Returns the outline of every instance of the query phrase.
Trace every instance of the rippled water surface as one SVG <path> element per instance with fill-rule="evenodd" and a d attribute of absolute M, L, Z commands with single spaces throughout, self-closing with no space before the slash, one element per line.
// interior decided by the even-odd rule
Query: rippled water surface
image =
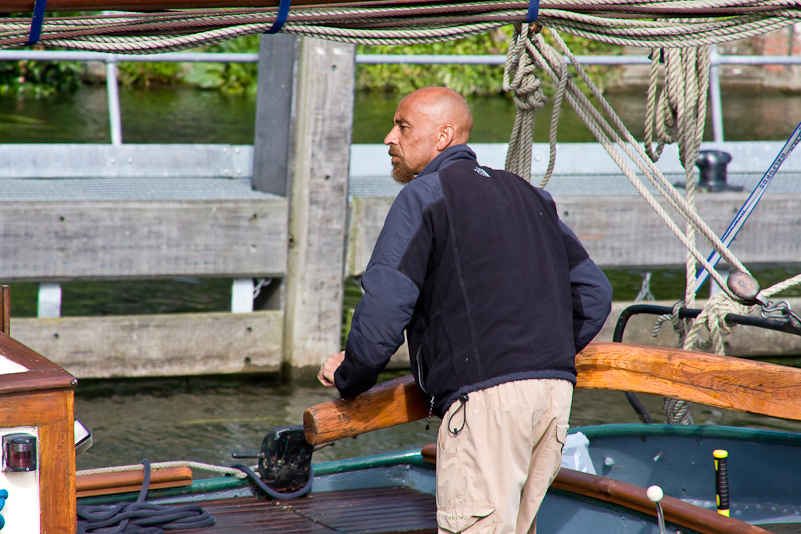
<path fill-rule="evenodd" d="M 93 432 L 95 443 L 91 449 L 77 458 L 78 469 L 138 463 L 146 457 L 152 461 L 189 460 L 225 465 L 236 463 L 231 457 L 232 452 L 258 451 L 265 432 L 271 428 L 301 424 L 303 409 L 335 397 L 332 390 L 309 382 L 284 386 L 267 378 L 252 378 L 216 380 L 209 379 L 169 380 L 135 384 L 128 382 L 106 382 L 79 386 L 75 413 Z M 434 419 L 431 430 L 425 431 L 425 420 L 340 441 L 315 453 L 314 462 L 414 449 L 436 441 L 436 430 L 439 420 Z M 639 423 L 638 419 L 622 392 L 575 390 L 571 427 L 610 423 Z M 692 410 L 695 422 L 733 426 L 747 426 L 774 430 L 801 431 L 801 423 L 714 409 L 696 405 Z M 656 422 L 663 419 L 662 399 L 650 396 L 639 396 Z"/>

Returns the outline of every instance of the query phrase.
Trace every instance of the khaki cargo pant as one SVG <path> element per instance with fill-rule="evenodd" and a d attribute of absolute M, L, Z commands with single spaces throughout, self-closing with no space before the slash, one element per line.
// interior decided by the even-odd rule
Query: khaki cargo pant
<path fill-rule="evenodd" d="M 555 379 L 537 379 L 511 382 L 469 394 L 463 408 L 457 400 L 445 414 L 438 433 L 436 474 L 437 484 L 437 517 L 440 534 L 460 533 L 479 534 L 524 534 L 536 532 L 535 517 L 545 494 L 559 469 L 566 436 L 573 389 L 572 382 Z"/>

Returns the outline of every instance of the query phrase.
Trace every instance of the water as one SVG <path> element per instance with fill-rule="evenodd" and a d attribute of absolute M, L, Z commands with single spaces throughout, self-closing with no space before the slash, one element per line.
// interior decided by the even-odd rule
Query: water
<path fill-rule="evenodd" d="M 255 97 L 227 95 L 212 91 L 202 91 L 187 87 L 141 89 L 120 89 L 120 100 L 124 143 L 216 143 L 249 144 L 253 142 Z M 110 139 L 105 87 L 88 86 L 72 96 L 62 96 L 49 100 L 20 100 L 10 97 L 0 97 L 0 143 L 109 143 Z M 785 140 L 794 129 L 801 114 L 801 96 L 776 93 L 723 93 L 724 129 L 727 140 Z M 381 143 L 391 126 L 395 108 L 402 94 L 358 93 L 355 97 L 353 143 Z M 508 142 L 515 115 L 515 107 L 511 99 L 500 97 L 469 97 L 475 121 L 472 142 Z M 645 94 L 612 94 L 607 97 L 635 138 L 642 139 L 645 113 Z M 557 136 L 561 142 L 591 142 L 595 139 L 569 105 L 564 103 Z M 546 143 L 552 105 L 549 103 L 538 116 L 534 141 Z M 712 140 L 711 126 L 708 122 L 705 139 Z"/>
<path fill-rule="evenodd" d="M 78 469 L 139 463 L 144 457 L 153 461 L 190 460 L 222 465 L 237 463 L 231 457 L 231 452 L 257 452 L 266 431 L 276 427 L 301 424 L 303 409 L 336 397 L 331 389 L 309 382 L 281 384 L 266 376 L 222 379 L 195 378 L 148 381 L 135 383 L 110 381 L 82 384 L 78 389 L 75 411 L 78 418 L 92 430 L 95 444 L 89 451 L 77 457 Z M 436 441 L 436 430 L 439 420 L 435 418 L 429 431 L 425 431 L 425 421 L 419 421 L 341 441 L 314 454 L 315 462 L 420 448 Z M 571 419 L 572 427 L 609 423 L 639 423 L 638 419 L 622 392 L 576 390 Z M 696 423 L 759 428 L 801 432 L 801 423 L 714 409 L 697 405 L 692 410 Z M 641 395 L 640 399 L 657 422 L 663 418 L 661 398 Z"/>
<path fill-rule="evenodd" d="M 233 463 L 230 453 L 258 450 L 264 433 L 272 427 L 300 424 L 304 408 L 335 397 L 332 391 L 312 382 L 281 383 L 274 376 L 203 378 L 157 380 L 83 381 L 77 391 L 75 414 L 93 431 L 95 446 L 77 459 L 79 469 L 140 462 L 144 458 L 156 461 L 183 459 L 226 465 Z M 183 87 L 142 90 L 123 89 L 120 96 L 125 143 L 219 143 L 248 144 L 253 142 L 255 99 L 247 96 L 230 96 Z M 185 280 L 124 282 L 76 282 L 64 284 L 63 315 L 96 315 L 228 310 L 230 305 L 230 280 Z M 0 143 L 109 143 L 105 88 L 89 86 L 72 96 L 43 101 L 23 101 L 0 97 Z M 784 140 L 801 114 L 801 96 L 773 94 L 723 94 L 726 140 Z M 346 440 L 316 453 L 315 462 L 419 447 L 435 441 L 435 431 L 426 431 L 423 421 Z M 571 423 L 575 426 L 619 422 L 639 422 L 621 392 L 576 391 Z M 401 95 L 356 95 L 353 143 L 381 143 Z M 516 111 L 511 100 L 503 98 L 469 98 L 475 117 L 474 142 L 507 142 Z M 695 406 L 696 422 L 799 431 L 799 424 Z M 610 95 L 610 100 L 636 138 L 642 138 L 645 95 Z M 568 105 L 563 110 L 558 135 L 561 142 L 590 142 L 593 137 Z M 657 298 L 673 299 L 683 291 L 683 272 L 661 271 L 654 273 L 652 288 Z M 12 315 L 19 317 L 36 315 L 36 284 L 13 284 Z M 609 272 L 618 300 L 632 299 L 641 285 L 638 271 Z M 756 273 L 764 287 L 794 271 L 781 267 Z M 550 105 L 537 119 L 536 142 L 546 142 Z M 642 399 L 656 420 L 660 420 L 661 399 L 649 397 Z"/>

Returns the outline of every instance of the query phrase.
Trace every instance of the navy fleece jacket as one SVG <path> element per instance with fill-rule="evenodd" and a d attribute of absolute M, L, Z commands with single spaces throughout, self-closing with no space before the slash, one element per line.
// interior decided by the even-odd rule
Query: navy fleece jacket
<path fill-rule="evenodd" d="M 335 374 L 335 383 L 343 397 L 351 398 L 369 389 L 407 334 L 413 370 L 419 386 L 434 403 L 434 413 L 441 416 L 460 394 L 510 381 L 535 378 L 556 378 L 576 382 L 575 355 L 598 334 L 611 309 L 611 286 L 571 230 L 559 220 L 552 197 L 514 174 L 478 166 L 474 152 L 465 145 L 457 145 L 444 151 L 401 191 L 391 208 L 361 283 L 366 291 L 354 314 L 344 361 Z"/>

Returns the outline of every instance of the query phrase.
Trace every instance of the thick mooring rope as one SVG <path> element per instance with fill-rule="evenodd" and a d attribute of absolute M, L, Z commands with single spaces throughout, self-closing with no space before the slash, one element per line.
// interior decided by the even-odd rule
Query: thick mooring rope
<path fill-rule="evenodd" d="M 541 0 L 537 21 L 543 26 L 593 40 L 619 45 L 661 49 L 695 47 L 742 39 L 788 26 L 801 19 L 801 8 L 795 0 L 654 0 L 643 1 L 621 0 Z M 474 2 L 464 0 L 446 4 L 416 2 L 400 3 L 366 1 L 337 6 L 329 4 L 296 6 L 291 9 L 281 31 L 290 34 L 361 44 L 410 44 L 458 39 L 525 20 L 530 2 L 503 0 L 491 2 Z M 176 51 L 206 46 L 245 35 L 263 33 L 276 22 L 278 8 L 253 8 L 249 9 L 195 10 L 48 18 L 44 20 L 39 42 L 45 45 L 71 49 L 130 54 L 143 54 Z M 30 20 L 23 18 L 0 19 L 0 49 L 26 46 L 30 32 Z"/>

